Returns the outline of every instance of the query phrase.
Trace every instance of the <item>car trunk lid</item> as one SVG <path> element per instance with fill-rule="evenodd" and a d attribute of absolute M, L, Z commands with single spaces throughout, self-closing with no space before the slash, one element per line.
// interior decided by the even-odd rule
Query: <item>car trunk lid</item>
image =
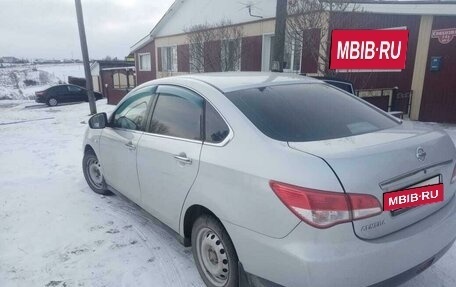
<path fill-rule="evenodd" d="M 449 186 L 454 166 L 455 148 L 450 138 L 444 131 L 414 126 L 410 128 L 406 123 L 397 127 L 381 131 L 344 138 L 309 142 L 288 142 L 291 148 L 315 155 L 326 161 L 338 177 L 346 193 L 354 193 L 369 194 L 375 196 L 383 204 L 383 193 L 403 189 L 421 183 L 427 184 L 439 181 L 443 183 L 445 187 Z M 384 236 L 406 227 L 432 214 L 444 206 L 454 196 L 455 188 L 444 188 L 444 202 L 421 206 L 400 211 L 393 212 L 385 211 L 380 215 L 353 222 L 354 231 L 358 237 L 365 239 L 372 239 Z M 422 161 L 417 158 L 417 148 L 422 148 L 426 153 L 426 158 Z"/>

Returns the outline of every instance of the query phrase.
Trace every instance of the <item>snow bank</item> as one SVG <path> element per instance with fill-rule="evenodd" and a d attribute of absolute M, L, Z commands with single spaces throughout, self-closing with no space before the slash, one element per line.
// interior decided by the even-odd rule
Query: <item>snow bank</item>
<path fill-rule="evenodd" d="M 43 90 L 53 85 L 67 82 L 68 76 L 79 77 L 83 77 L 84 73 L 82 64 L 57 64 L 53 65 L 24 65 L 2 68 L 0 70 L 0 100 L 9 99 L 34 99 L 36 91 Z"/>

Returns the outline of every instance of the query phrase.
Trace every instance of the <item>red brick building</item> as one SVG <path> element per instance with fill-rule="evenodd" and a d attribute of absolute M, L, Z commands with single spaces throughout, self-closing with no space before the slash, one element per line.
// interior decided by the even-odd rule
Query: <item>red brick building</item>
<path fill-rule="evenodd" d="M 285 72 L 306 74 L 312 76 L 323 76 L 319 65 L 326 65 L 311 55 L 311 49 L 321 49 L 321 44 L 332 29 L 379 29 L 404 28 L 409 30 L 409 44 L 405 69 L 401 71 L 357 73 L 338 73 L 338 77 L 347 79 L 353 82 L 356 89 L 360 90 L 362 96 L 366 90 L 381 90 L 398 91 L 413 95 L 410 100 L 410 118 L 428 121 L 451 122 L 456 123 L 456 40 L 449 36 L 456 27 L 456 5 L 431 2 L 419 4 L 411 3 L 387 4 L 361 4 L 360 12 L 348 12 L 328 13 L 326 31 L 319 29 L 310 29 L 305 33 L 311 33 L 312 43 L 304 50 L 293 40 L 286 41 L 285 56 L 286 67 Z M 149 34 L 132 47 L 135 59 L 138 84 L 157 78 L 196 72 L 192 67 L 192 50 L 189 45 L 188 31 L 190 27 L 207 23 L 216 23 L 228 18 L 232 24 L 242 28 L 239 65 L 232 65 L 229 70 L 250 71 L 270 71 L 272 42 L 274 36 L 276 0 L 262 0 L 249 7 L 235 1 L 221 1 L 181 0 L 174 3 Z M 197 72 L 229 71 L 222 65 L 228 53 L 223 48 L 224 42 L 219 40 L 205 43 L 202 69 Z M 440 59 L 440 67 L 431 71 L 431 59 Z M 444 41 L 440 41 L 438 37 L 442 33 L 447 35 Z M 340 18 L 350 18 L 345 24 L 341 24 Z M 391 95 L 385 102 L 391 106 Z"/>
<path fill-rule="evenodd" d="M 112 61 L 96 61 L 91 64 L 91 69 L 94 91 L 102 93 L 107 98 L 108 104 L 116 104 L 131 90 L 136 86 L 135 63 L 131 61 L 121 61 L 116 60 Z"/>

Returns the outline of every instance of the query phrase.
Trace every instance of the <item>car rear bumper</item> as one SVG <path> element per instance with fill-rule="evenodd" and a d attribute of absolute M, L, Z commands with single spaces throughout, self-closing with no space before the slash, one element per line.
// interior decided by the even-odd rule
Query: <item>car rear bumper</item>
<path fill-rule="evenodd" d="M 40 103 L 45 103 L 45 102 L 44 98 L 40 97 L 36 97 L 35 100 L 35 102 Z"/>
<path fill-rule="evenodd" d="M 370 287 L 390 287 L 397 286 L 409 280 L 419 274 L 425 270 L 440 259 L 453 245 L 454 241 L 452 242 L 436 254 L 430 258 L 414 267 L 410 269 L 391 278 L 387 279 L 383 281 L 369 286 Z"/>
<path fill-rule="evenodd" d="M 398 286 L 403 283 L 411 279 L 417 275 L 425 270 L 440 259 L 453 245 L 454 241 L 447 246 L 436 254 L 424 262 L 410 269 L 391 278 L 385 280 L 381 282 L 368 286 L 369 287 L 391 287 Z M 283 285 L 280 285 L 265 279 L 246 272 L 243 268 L 242 264 L 240 262 L 239 268 L 241 275 L 240 287 L 283 287 Z"/>
<path fill-rule="evenodd" d="M 262 281 L 263 285 L 295 287 L 311 286 L 315 287 L 338 286 L 342 287 L 393 286 L 409 279 L 428 267 L 444 254 L 452 245 L 456 237 L 456 201 L 454 197 L 445 207 L 427 218 L 404 229 L 387 236 L 374 240 L 361 240 L 354 235 L 351 224 L 343 224 L 324 230 L 317 230 L 301 222 L 289 235 L 281 239 L 274 239 L 226 222 L 223 222 L 234 243 L 240 260 L 247 274 L 254 274 L 257 279 L 251 282 Z"/>

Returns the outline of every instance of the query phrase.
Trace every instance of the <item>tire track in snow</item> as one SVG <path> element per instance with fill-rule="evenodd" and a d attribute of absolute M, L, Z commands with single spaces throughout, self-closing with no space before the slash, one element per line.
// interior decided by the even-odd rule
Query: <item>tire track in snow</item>
<path fill-rule="evenodd" d="M 155 259 L 160 267 L 161 274 L 167 274 L 162 278 L 167 281 L 167 286 L 184 286 L 181 280 L 179 272 L 175 265 L 171 256 L 167 250 L 167 244 L 170 242 L 165 242 L 161 239 L 164 235 L 160 232 L 155 230 L 148 233 L 153 237 L 148 236 L 137 226 L 138 222 L 134 222 L 132 228 L 134 231 L 141 239 L 146 248 L 153 254 L 156 254 Z M 134 217 L 141 218 L 146 220 L 146 226 L 150 226 L 149 223 L 154 227 L 159 227 L 153 222 L 152 222 L 143 216 L 128 211 L 121 207 L 118 208 L 121 208 L 116 210 L 115 209 L 115 213 L 111 213 L 112 216 L 120 221 L 126 222 L 124 217 L 120 216 L 121 214 Z M 155 242 L 158 246 L 152 246 L 149 241 Z M 113 212 L 114 209 L 110 208 Z M 179 276 L 176 276 L 177 273 Z"/>
<path fill-rule="evenodd" d="M 55 117 L 49 117 L 47 118 L 43 118 L 28 120 L 15 121 L 13 122 L 0 123 L 0 125 L 9 125 L 22 123 L 33 122 L 45 120 L 55 119 Z"/>
<path fill-rule="evenodd" d="M 117 202 L 108 203 L 109 208 L 113 217 L 126 224 L 132 224 L 124 219 L 126 215 L 133 220 L 132 228 L 136 234 L 140 237 L 145 246 L 151 253 L 156 254 L 155 259 L 159 263 L 160 269 L 162 274 L 167 274 L 162 278 L 167 281 L 167 286 L 194 286 L 194 282 L 183 282 L 182 279 L 189 279 L 185 277 L 189 274 L 182 273 L 180 269 L 176 267 L 176 257 L 169 251 L 173 251 L 180 255 L 188 258 L 186 252 L 179 252 L 179 249 L 183 249 L 173 236 L 161 226 L 162 223 L 148 215 L 142 209 L 136 208 L 123 195 L 118 195 Z M 184 265 L 193 266 L 193 263 L 188 264 L 187 260 L 185 260 Z M 125 200 L 126 204 L 120 201 Z M 142 228 L 142 226 L 147 227 L 149 228 Z M 196 272 L 196 268 L 192 269 Z M 155 243 L 152 246 L 151 242 Z"/>

